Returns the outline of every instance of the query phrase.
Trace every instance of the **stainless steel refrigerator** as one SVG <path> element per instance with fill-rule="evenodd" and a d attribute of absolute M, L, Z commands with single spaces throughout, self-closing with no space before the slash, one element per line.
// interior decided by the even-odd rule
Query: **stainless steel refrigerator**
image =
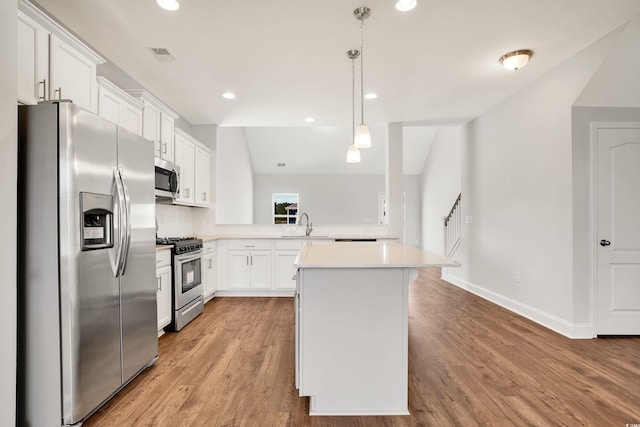
<path fill-rule="evenodd" d="M 85 419 L 136 376 L 158 358 L 155 268 L 155 216 L 153 143 L 68 102 L 53 102 L 30 106 L 19 106 L 18 259 L 18 425 L 45 427 L 77 424 Z"/>

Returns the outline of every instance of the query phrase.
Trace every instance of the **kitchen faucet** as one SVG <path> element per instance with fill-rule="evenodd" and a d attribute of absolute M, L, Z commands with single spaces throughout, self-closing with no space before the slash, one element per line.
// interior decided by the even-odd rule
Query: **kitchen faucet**
<path fill-rule="evenodd" d="M 300 217 L 300 218 L 297 225 L 302 225 L 302 218 L 305 217 L 306 217 L 307 221 L 305 233 L 305 236 L 309 236 L 313 229 L 312 224 L 309 219 L 309 215 L 308 217 L 307 213 L 303 213 Z"/>

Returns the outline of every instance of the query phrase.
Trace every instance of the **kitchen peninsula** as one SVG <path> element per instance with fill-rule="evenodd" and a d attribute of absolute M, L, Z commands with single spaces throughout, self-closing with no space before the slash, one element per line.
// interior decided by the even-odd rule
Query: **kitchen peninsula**
<path fill-rule="evenodd" d="M 408 415 L 408 288 L 417 276 L 417 269 L 425 267 L 458 267 L 459 263 L 439 255 L 396 243 L 384 242 L 308 242 L 302 248 L 295 262 L 297 269 L 297 283 L 295 295 L 296 333 L 296 385 L 301 396 L 310 396 L 310 415 Z"/>

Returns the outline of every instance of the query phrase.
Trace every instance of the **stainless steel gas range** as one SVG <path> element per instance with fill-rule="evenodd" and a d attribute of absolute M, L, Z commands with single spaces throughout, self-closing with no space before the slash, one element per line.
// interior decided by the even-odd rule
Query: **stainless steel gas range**
<path fill-rule="evenodd" d="M 203 303 L 202 265 L 203 240 L 193 237 L 184 237 L 180 238 L 157 238 L 156 244 L 172 245 L 172 267 L 173 271 L 172 286 L 173 290 L 172 297 L 172 322 L 169 326 L 169 330 L 178 331 L 203 312 Z"/>

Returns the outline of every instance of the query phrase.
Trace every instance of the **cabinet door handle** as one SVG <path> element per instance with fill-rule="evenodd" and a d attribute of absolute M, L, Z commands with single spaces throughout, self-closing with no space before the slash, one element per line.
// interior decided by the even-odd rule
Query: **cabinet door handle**
<path fill-rule="evenodd" d="M 160 276 L 158 276 L 156 277 L 157 283 L 157 289 L 158 291 L 162 291 L 162 281 Z"/>
<path fill-rule="evenodd" d="M 253 258 L 251 254 L 251 258 L 250 256 L 251 260 L 250 266 L 251 265 L 253 265 Z"/>
<path fill-rule="evenodd" d="M 167 143 L 161 143 L 163 148 L 162 149 L 163 154 L 167 154 Z"/>
<path fill-rule="evenodd" d="M 186 194 L 185 195 L 186 198 L 189 198 L 190 196 L 190 189 L 188 188 L 186 188 L 185 191 Z"/>
<path fill-rule="evenodd" d="M 47 86 L 46 79 L 44 79 L 38 83 L 38 88 L 41 84 L 43 86 L 43 90 L 42 95 L 37 98 L 42 101 L 45 101 L 46 99 L 47 90 L 46 89 Z"/>
<path fill-rule="evenodd" d="M 249 256 L 246 256 L 246 265 L 249 266 Z"/>
<path fill-rule="evenodd" d="M 201 193 L 203 194 L 203 201 L 207 201 L 207 193 L 205 192 Z"/>
<path fill-rule="evenodd" d="M 212 269 L 212 259 L 209 259 L 208 262 L 208 268 L 211 269 Z"/>
<path fill-rule="evenodd" d="M 62 98 L 62 88 L 60 87 L 54 91 L 54 95 L 56 93 L 58 93 L 58 97 L 57 99 L 61 100 Z"/>

